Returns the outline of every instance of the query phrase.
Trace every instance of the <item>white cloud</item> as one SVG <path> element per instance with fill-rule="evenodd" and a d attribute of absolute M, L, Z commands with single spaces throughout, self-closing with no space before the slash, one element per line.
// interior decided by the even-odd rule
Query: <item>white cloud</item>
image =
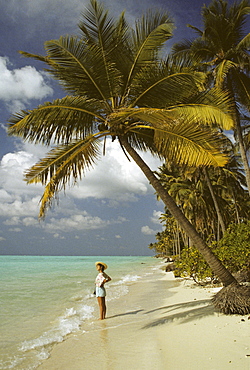
<path fill-rule="evenodd" d="M 159 230 L 154 230 L 147 225 L 146 225 L 141 228 L 141 230 L 142 234 L 147 235 L 157 235 L 155 234 L 161 230 L 157 229 Z M 160 225 L 161 225 L 159 218 L 162 214 L 162 213 L 163 212 L 154 210 L 153 212 L 153 216 L 150 219 L 150 220 L 153 224 Z M 163 227 L 162 228 L 163 230 Z"/>
<path fill-rule="evenodd" d="M 136 201 L 136 195 L 144 195 L 149 192 L 153 193 L 153 189 L 139 167 L 132 161 L 128 161 L 118 143 L 112 143 L 108 140 L 106 155 L 98 162 L 96 166 L 87 172 L 83 178 L 75 187 L 66 189 L 66 194 L 70 197 L 78 199 L 84 199 L 90 197 L 101 199 L 107 198 L 112 201 L 108 206 L 117 206 L 119 201 Z M 0 198 L 9 198 L 11 194 L 15 193 L 15 196 L 27 194 L 35 196 L 42 195 L 42 186 L 38 184 L 27 185 L 23 180 L 23 173 L 41 158 L 46 155 L 48 148 L 41 145 L 34 145 L 25 143 L 20 151 L 13 153 L 9 153 L 3 156 L 0 166 L 0 184 L 2 187 L 0 194 Z M 143 158 L 152 170 L 156 170 L 161 164 L 157 158 L 153 158 L 149 153 L 143 153 Z"/>
<path fill-rule="evenodd" d="M 90 197 L 103 200 L 108 206 L 117 207 L 121 201 L 132 202 L 136 201 L 138 195 L 143 195 L 154 192 L 144 175 L 135 163 L 128 161 L 119 147 L 118 143 L 111 143 L 109 140 L 110 145 L 107 148 L 106 156 L 102 158 L 95 168 L 87 172 L 85 177 L 73 188 L 66 189 L 66 196 L 73 201 L 76 199 L 85 199 Z M 43 187 L 39 184 L 33 184 L 27 185 L 23 178 L 24 171 L 31 167 L 39 158 L 44 156 L 47 148 L 40 145 L 23 144 L 23 150 L 4 155 L 0 164 L 0 210 L 1 214 L 9 217 L 18 216 L 30 216 L 37 217 L 39 210 L 39 202 L 43 192 Z M 160 163 L 157 159 L 152 158 L 149 154 L 144 154 L 145 161 L 151 166 L 152 170 L 156 170 Z M 60 194 L 62 200 L 64 195 Z"/>
<path fill-rule="evenodd" d="M 24 226 L 28 227 L 29 226 L 41 227 L 44 226 L 40 223 L 39 222 L 37 218 L 33 217 L 21 217 L 24 215 L 20 215 L 18 216 L 13 216 L 9 218 L 7 218 L 4 222 L 3 220 L 3 224 L 10 226 L 18 225 L 20 226 Z"/>
<path fill-rule="evenodd" d="M 10 227 L 9 232 L 18 232 L 16 233 L 21 232 L 22 232 L 22 229 L 18 228 L 11 228 Z"/>
<path fill-rule="evenodd" d="M 0 237 L 0 242 L 3 241 L 7 240 L 3 237 Z"/>
<path fill-rule="evenodd" d="M 3 202 L 8 201 L 6 202 L 11 201 L 12 197 L 8 193 L 6 190 L 2 189 L 0 189 L 0 202 L 5 201 Z"/>
<path fill-rule="evenodd" d="M 144 226 L 141 228 L 141 232 L 145 235 L 155 235 L 157 231 L 156 231 L 152 229 L 148 226 L 146 226 L 148 225 Z"/>
<path fill-rule="evenodd" d="M 11 218 L 4 221 L 3 224 L 10 226 L 13 225 L 19 225 L 20 223 L 20 218 L 16 216 L 12 217 Z"/>
<path fill-rule="evenodd" d="M 48 221 L 50 222 L 45 224 L 45 231 L 49 232 L 62 231 L 64 232 L 76 230 L 92 230 L 104 228 L 112 224 L 119 224 L 126 221 L 124 218 L 119 218 L 119 217 L 115 220 L 104 220 L 98 216 L 92 216 L 85 211 L 80 214 L 75 214 L 68 217 L 59 218 L 59 219 L 53 217 Z"/>
<path fill-rule="evenodd" d="M 24 217 L 21 222 L 22 222 L 23 225 L 27 227 L 33 226 L 37 227 L 41 227 L 42 226 L 41 223 L 39 223 L 38 219 L 34 217 Z"/>
<path fill-rule="evenodd" d="M 11 65 L 7 57 L 0 57 L 0 100 L 4 101 L 10 109 L 12 111 L 16 111 L 24 108 L 25 106 L 30 100 L 35 99 L 39 100 L 53 94 L 53 89 L 47 84 L 46 79 L 46 73 L 37 71 L 34 67 L 30 66 L 26 66 L 18 69 L 11 69 L 9 68 Z"/>
<path fill-rule="evenodd" d="M 131 162 L 126 158 L 117 143 L 112 143 L 108 141 L 106 156 L 102 158 L 96 167 L 86 173 L 86 176 L 80 181 L 76 187 L 66 189 L 66 197 L 61 192 L 59 206 L 55 206 L 48 214 L 44 222 L 38 222 L 39 204 L 43 191 L 41 184 L 35 184 L 27 185 L 23 180 L 23 172 L 32 166 L 39 158 L 43 157 L 48 149 L 40 145 L 23 144 L 22 150 L 4 155 L 0 164 L 0 215 L 6 218 L 4 222 L 7 226 L 28 227 L 33 227 L 40 228 L 47 232 L 71 231 L 100 229 L 112 224 L 126 222 L 126 218 L 119 218 L 116 220 L 104 220 L 98 215 L 91 215 L 78 207 L 77 203 L 79 199 L 94 198 L 99 200 L 103 203 L 110 207 L 117 207 L 125 202 L 135 202 L 140 195 L 145 195 L 154 191 L 141 171 L 131 160 Z M 154 171 L 160 165 L 159 161 L 153 158 L 148 154 L 143 154 L 144 159 Z M 156 220 L 157 210 L 150 221 Z M 143 233 L 152 233 L 148 230 L 144 229 Z"/>
<path fill-rule="evenodd" d="M 81 198 L 94 197 L 98 199 L 106 198 L 115 200 L 113 202 L 126 201 L 136 201 L 136 195 L 143 195 L 154 191 L 145 176 L 137 165 L 133 161 L 129 161 L 121 149 L 118 142 L 111 143 L 109 139 L 107 142 L 106 155 L 97 163 L 96 167 L 87 172 L 85 176 L 75 188 L 70 189 L 69 194 L 76 198 Z M 151 169 L 155 170 L 160 166 L 160 162 L 157 158 L 153 158 L 149 153 L 143 153 L 142 156 Z"/>
<path fill-rule="evenodd" d="M 162 213 L 163 212 L 159 211 L 154 210 L 153 212 L 153 216 L 151 218 L 151 222 L 155 224 L 161 224 L 160 219 L 161 215 L 162 217 Z"/>
<path fill-rule="evenodd" d="M 1 189 L 0 198 L 3 202 L 5 200 L 9 204 L 12 199 L 13 202 L 17 201 L 22 202 L 28 197 L 27 201 L 29 202 L 28 207 L 31 207 L 30 211 L 31 210 L 37 209 L 39 200 L 42 194 L 42 188 L 40 184 L 34 185 L 27 185 L 23 179 L 24 171 L 31 167 L 38 158 L 38 157 L 33 154 L 26 151 L 21 151 L 13 153 L 8 153 L 4 155 L 0 163 L 0 183 Z M 15 203 L 15 208 L 19 206 L 19 203 Z M 12 212 L 9 208 L 8 213 Z M 26 212 L 25 211 L 24 207 L 22 212 Z"/>
<path fill-rule="evenodd" d="M 23 200 L 23 201 L 18 199 L 8 203 L 0 203 L 0 212 L 1 216 L 10 217 L 31 216 L 37 217 L 39 210 L 39 198 L 33 198 L 29 200 Z"/>

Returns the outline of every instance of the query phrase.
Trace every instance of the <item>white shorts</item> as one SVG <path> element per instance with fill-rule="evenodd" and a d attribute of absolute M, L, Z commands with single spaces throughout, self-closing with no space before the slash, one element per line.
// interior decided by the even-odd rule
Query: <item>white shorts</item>
<path fill-rule="evenodd" d="M 105 297 L 106 295 L 106 291 L 104 287 L 96 287 L 96 297 Z"/>

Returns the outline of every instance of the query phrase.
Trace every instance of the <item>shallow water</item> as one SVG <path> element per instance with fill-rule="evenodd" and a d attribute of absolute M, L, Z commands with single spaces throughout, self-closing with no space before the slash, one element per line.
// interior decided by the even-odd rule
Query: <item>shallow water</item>
<path fill-rule="evenodd" d="M 53 345 L 64 340 L 67 334 L 79 331 L 83 322 L 98 315 L 98 308 L 93 294 L 96 272 L 94 262 L 98 260 L 102 260 L 109 265 L 107 272 L 113 279 L 106 287 L 107 291 L 107 301 L 116 300 L 127 294 L 129 284 L 138 280 L 152 271 L 159 262 L 151 257 L 92 257 L 72 256 L 68 257 L 54 256 L 45 257 L 41 256 L 0 256 L 0 276 L 2 284 L 0 295 L 0 325 L 1 329 L 0 350 L 0 369 L 10 369 L 27 370 L 36 368 L 41 361 L 48 357 Z"/>

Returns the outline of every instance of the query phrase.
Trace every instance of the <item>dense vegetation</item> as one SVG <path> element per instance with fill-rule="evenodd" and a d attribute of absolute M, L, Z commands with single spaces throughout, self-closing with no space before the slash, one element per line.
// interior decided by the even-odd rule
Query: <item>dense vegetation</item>
<path fill-rule="evenodd" d="M 249 73 L 250 69 L 250 34 L 246 33 L 245 20 L 250 11 L 249 2 L 244 0 L 229 7 L 228 2 L 214 0 L 210 5 L 202 7 L 203 30 L 190 26 L 199 36 L 193 40 L 181 42 L 173 46 L 173 54 L 177 61 L 180 57 L 185 59 L 184 64 L 193 66 L 194 71 L 205 71 L 208 77 L 207 82 L 207 89 L 219 86 L 228 91 L 234 104 L 234 117 L 235 123 L 230 140 L 225 144 L 224 149 L 228 154 L 230 159 L 226 165 L 220 168 L 199 166 L 195 168 L 190 166 L 180 166 L 176 163 L 165 163 L 158 172 L 159 179 L 185 215 L 210 246 L 213 251 L 228 269 L 233 273 L 243 268 L 249 268 L 249 259 L 250 241 L 249 237 L 250 201 L 249 195 L 250 191 L 249 163 L 247 157 L 249 149 L 249 139 L 250 77 Z M 158 255 L 167 255 L 176 256 L 176 274 L 191 276 L 198 281 L 218 279 L 192 241 L 166 209 L 166 214 L 162 217 L 165 227 L 164 231 L 156 235 L 157 243 L 152 243 L 149 247 L 155 250 Z"/>
<path fill-rule="evenodd" d="M 245 273 L 244 279 L 249 280 L 250 264 L 250 221 L 242 223 L 231 225 L 220 240 L 211 244 L 211 248 L 218 257 L 231 272 L 235 274 L 239 272 Z M 204 284 L 208 282 L 217 282 L 217 278 L 206 262 L 203 257 L 195 247 L 185 246 L 181 251 L 180 257 L 175 260 L 176 276 L 191 276 L 197 283 Z"/>

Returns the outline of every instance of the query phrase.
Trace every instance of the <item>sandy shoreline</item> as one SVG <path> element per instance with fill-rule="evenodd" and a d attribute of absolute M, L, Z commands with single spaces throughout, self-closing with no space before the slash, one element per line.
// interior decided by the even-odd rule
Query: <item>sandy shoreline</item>
<path fill-rule="evenodd" d="M 63 342 L 55 346 L 49 359 L 45 360 L 38 370 L 88 370 L 92 369 L 111 370 L 119 370 L 124 368 L 130 370 L 164 370 L 168 369 L 181 370 L 197 369 L 202 370 L 222 370 L 226 369 L 243 370 L 250 370 L 250 321 L 247 316 L 226 316 L 215 311 L 211 304 L 210 299 L 214 291 L 208 288 L 201 288 L 188 281 L 181 281 L 173 278 L 172 273 L 164 273 L 157 270 L 152 274 L 129 286 L 129 293 L 117 301 L 108 302 L 108 318 L 103 321 L 90 321 L 84 324 L 81 332 L 70 336 Z"/>

